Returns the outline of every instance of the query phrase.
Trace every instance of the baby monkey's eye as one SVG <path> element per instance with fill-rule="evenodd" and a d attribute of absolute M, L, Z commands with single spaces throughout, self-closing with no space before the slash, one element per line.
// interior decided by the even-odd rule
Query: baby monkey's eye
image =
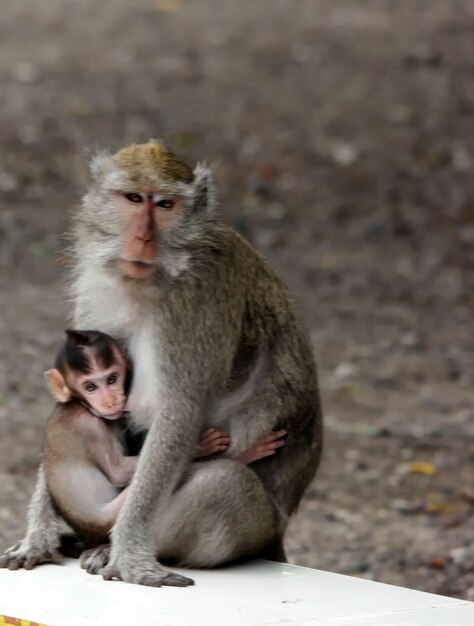
<path fill-rule="evenodd" d="M 88 392 L 90 393 L 94 391 L 98 388 L 96 384 L 92 382 L 86 382 L 84 385 L 84 389 Z"/>
<path fill-rule="evenodd" d="M 139 203 L 143 202 L 143 198 L 141 194 L 134 192 L 128 192 L 130 193 L 125 193 L 124 196 L 129 202 L 135 203 Z"/>
<path fill-rule="evenodd" d="M 167 198 L 159 200 L 156 204 L 156 206 L 157 206 L 164 209 L 169 210 L 173 208 L 175 204 L 175 201 L 171 199 Z"/>
<path fill-rule="evenodd" d="M 118 378 L 118 375 L 114 373 L 107 377 L 107 384 L 111 385 L 117 382 Z"/>

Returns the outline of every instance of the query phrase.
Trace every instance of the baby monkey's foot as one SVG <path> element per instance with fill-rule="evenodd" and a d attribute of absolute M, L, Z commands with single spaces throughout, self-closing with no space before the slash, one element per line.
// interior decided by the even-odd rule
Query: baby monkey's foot
<path fill-rule="evenodd" d="M 111 544 L 103 544 L 95 548 L 89 549 L 83 552 L 80 558 L 80 563 L 81 567 L 91 574 L 96 574 L 109 563 Z"/>

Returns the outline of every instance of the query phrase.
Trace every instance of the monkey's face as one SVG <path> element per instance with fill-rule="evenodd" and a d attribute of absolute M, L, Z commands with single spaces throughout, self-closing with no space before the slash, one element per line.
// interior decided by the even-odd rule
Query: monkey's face
<path fill-rule="evenodd" d="M 152 141 L 147 144 L 129 146 L 114 155 L 97 155 L 91 164 L 94 183 L 83 201 L 83 210 L 78 216 L 77 222 L 81 228 L 76 239 L 79 243 L 81 256 L 96 264 L 117 270 L 125 277 L 140 280 L 150 277 L 158 269 L 173 277 L 177 276 L 188 267 L 188 262 L 197 243 L 206 241 L 205 234 L 210 225 L 216 222 L 216 210 L 211 172 L 205 167 L 199 164 L 194 172 L 159 142 Z"/>
<path fill-rule="evenodd" d="M 144 279 L 154 272 L 156 263 L 160 255 L 160 243 L 167 240 L 170 232 L 178 227 L 183 211 L 184 200 L 174 194 L 149 189 L 145 191 L 128 191 L 116 194 L 116 205 L 121 225 L 121 249 L 118 261 L 119 268 L 124 275 L 136 279 Z"/>
<path fill-rule="evenodd" d="M 104 369 L 99 366 L 94 362 L 91 363 L 91 370 L 86 374 L 75 373 L 73 378 L 67 376 L 67 386 L 76 394 L 89 406 L 93 413 L 100 417 L 111 420 L 119 419 L 124 409 L 126 401 L 125 391 L 126 365 L 123 358 L 117 358 L 117 360 L 110 368 Z"/>

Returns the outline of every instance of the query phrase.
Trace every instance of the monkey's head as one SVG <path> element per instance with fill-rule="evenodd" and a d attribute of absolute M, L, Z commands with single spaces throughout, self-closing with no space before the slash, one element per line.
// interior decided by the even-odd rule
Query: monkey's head
<path fill-rule="evenodd" d="M 175 278 L 186 268 L 194 247 L 206 240 L 205 234 L 217 224 L 217 215 L 214 186 L 210 170 L 199 164 L 193 171 L 159 141 L 153 140 L 148 143 L 126 147 L 113 155 L 99 154 L 91 160 L 92 185 L 83 200 L 82 209 L 77 219 L 83 235 L 78 237 L 81 253 L 97 264 L 119 271 L 124 277 L 139 280 L 151 277 L 158 268 Z"/>
<path fill-rule="evenodd" d="M 108 419 L 117 419 L 123 412 L 126 400 L 126 394 L 129 384 L 129 368 L 126 360 L 117 342 L 109 336 L 98 331 L 85 331 L 65 330 L 67 337 L 56 358 L 55 368 L 45 372 L 45 378 L 48 386 L 53 396 L 57 401 L 62 403 L 79 400 L 89 408 L 95 415 Z"/>

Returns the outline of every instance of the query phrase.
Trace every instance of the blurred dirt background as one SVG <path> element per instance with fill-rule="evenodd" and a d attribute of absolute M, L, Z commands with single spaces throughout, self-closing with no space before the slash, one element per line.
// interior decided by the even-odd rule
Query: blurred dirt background
<path fill-rule="evenodd" d="M 201 158 L 215 163 L 225 217 L 269 258 L 293 289 L 310 326 L 319 364 L 326 418 L 326 447 L 322 467 L 289 531 L 286 543 L 291 562 L 474 600 L 474 432 L 473 293 L 474 247 L 474 4 L 469 0 L 298 0 L 173 0 L 96 2 L 92 0 L 2 0 L 0 24 L 0 549 L 22 536 L 45 422 L 52 405 L 41 379 L 62 339 L 67 307 L 62 290 L 61 237 L 87 182 L 87 151 L 163 137 L 193 164 Z"/>

